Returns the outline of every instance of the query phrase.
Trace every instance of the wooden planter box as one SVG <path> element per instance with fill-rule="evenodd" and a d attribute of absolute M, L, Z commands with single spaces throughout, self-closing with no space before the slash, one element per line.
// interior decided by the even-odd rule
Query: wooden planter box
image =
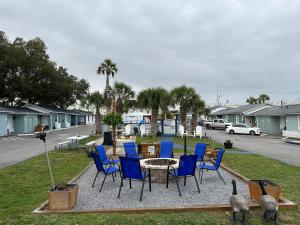
<path fill-rule="evenodd" d="M 77 201 L 78 185 L 76 184 L 70 184 L 69 186 L 68 184 L 69 190 L 62 191 L 58 190 L 54 191 L 49 191 L 48 195 L 49 205 L 49 210 L 68 210 L 73 209 L 76 205 Z"/>
<path fill-rule="evenodd" d="M 142 149 L 142 153 L 145 159 L 146 158 L 156 158 L 159 154 L 160 148 L 160 144 L 158 143 L 142 143 L 141 145 Z"/>
<path fill-rule="evenodd" d="M 252 201 L 260 202 L 259 201 L 259 200 L 262 194 L 261 191 L 258 181 L 260 180 L 249 180 L 248 183 L 248 185 L 250 193 L 250 197 Z M 265 186 L 264 186 L 267 193 L 268 194 L 274 197 L 277 201 L 278 202 L 280 197 L 281 191 L 281 187 L 268 180 L 264 180 L 265 184 Z"/>

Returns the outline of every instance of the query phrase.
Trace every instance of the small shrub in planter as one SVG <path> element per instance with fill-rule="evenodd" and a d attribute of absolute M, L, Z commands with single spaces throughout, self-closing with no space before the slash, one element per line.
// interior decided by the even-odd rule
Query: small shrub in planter
<path fill-rule="evenodd" d="M 65 184 L 54 186 L 55 183 L 53 178 L 51 165 L 46 146 L 46 133 L 40 133 L 35 137 L 38 138 L 44 142 L 44 147 L 46 155 L 50 177 L 52 188 L 48 193 L 49 207 L 50 210 L 68 210 L 74 208 L 77 202 L 78 185 L 76 184 Z"/>
<path fill-rule="evenodd" d="M 224 143 L 224 148 L 227 149 L 231 149 L 233 146 L 233 142 L 232 144 L 231 140 L 226 140 Z"/>
<path fill-rule="evenodd" d="M 78 185 L 76 184 L 64 184 L 60 185 L 57 185 L 54 190 L 49 191 L 48 195 L 49 205 L 49 210 L 69 210 L 74 208 L 77 202 Z"/>

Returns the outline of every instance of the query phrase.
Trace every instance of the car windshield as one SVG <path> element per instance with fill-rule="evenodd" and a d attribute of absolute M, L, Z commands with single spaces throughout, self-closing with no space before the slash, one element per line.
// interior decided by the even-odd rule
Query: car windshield
<path fill-rule="evenodd" d="M 227 123 L 229 122 L 225 119 L 223 119 L 224 124 L 225 123 Z"/>

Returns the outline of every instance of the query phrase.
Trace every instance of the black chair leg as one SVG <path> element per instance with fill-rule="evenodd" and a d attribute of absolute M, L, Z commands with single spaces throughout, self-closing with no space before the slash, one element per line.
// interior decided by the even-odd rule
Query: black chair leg
<path fill-rule="evenodd" d="M 184 176 L 184 186 L 186 186 L 186 176 Z"/>
<path fill-rule="evenodd" d="M 149 178 L 149 187 L 150 193 L 152 190 L 151 184 L 152 186 L 151 181 L 151 170 L 149 168 L 149 176 L 148 174 Z"/>
<path fill-rule="evenodd" d="M 201 169 L 202 170 L 201 177 L 200 184 L 202 184 L 203 175 L 204 171 L 205 170 Z"/>
<path fill-rule="evenodd" d="M 115 182 L 114 175 L 113 173 L 112 176 L 113 182 Z"/>
<path fill-rule="evenodd" d="M 225 184 L 226 186 L 226 184 L 223 178 L 218 170 L 217 171 L 217 172 L 220 178 L 223 182 Z"/>
<path fill-rule="evenodd" d="M 176 184 L 178 189 L 179 195 L 179 196 L 183 196 L 181 194 L 180 188 L 178 183 L 178 179 L 179 178 L 175 177 Z"/>
<path fill-rule="evenodd" d="M 200 194 L 200 190 L 199 185 L 195 174 L 194 177 L 198 191 Z"/>
<path fill-rule="evenodd" d="M 132 189 L 132 183 L 130 178 L 129 181 L 130 189 Z"/>
<path fill-rule="evenodd" d="M 104 178 L 101 186 L 99 192 L 101 192 L 103 186 L 107 176 L 106 174 Z"/>
<path fill-rule="evenodd" d="M 118 194 L 117 198 L 120 198 L 121 189 L 123 185 L 123 180 L 121 176 L 121 180 Z"/>
<path fill-rule="evenodd" d="M 143 192 L 144 188 L 145 178 L 144 178 L 142 183 L 142 187 L 140 195 L 140 197 L 139 201 L 141 202 L 142 200 Z"/>
<path fill-rule="evenodd" d="M 167 179 L 166 188 L 168 188 L 169 182 L 169 171 L 167 171 Z"/>
<path fill-rule="evenodd" d="M 95 177 L 93 182 L 92 187 L 93 188 L 97 177 L 99 173 L 97 170 L 97 173 Z"/>

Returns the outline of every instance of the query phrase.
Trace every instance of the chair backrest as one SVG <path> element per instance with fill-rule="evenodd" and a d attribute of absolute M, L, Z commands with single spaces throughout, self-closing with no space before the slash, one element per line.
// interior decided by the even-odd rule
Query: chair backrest
<path fill-rule="evenodd" d="M 131 131 L 131 127 L 128 123 L 125 127 L 125 134 L 128 134 L 129 135 Z"/>
<path fill-rule="evenodd" d="M 134 142 L 127 142 L 123 143 L 126 158 L 127 157 L 137 158 L 138 157 L 136 149 L 136 146 Z"/>
<path fill-rule="evenodd" d="M 108 160 L 105 149 L 103 145 L 98 145 L 96 148 L 101 161 L 102 162 L 106 162 Z"/>
<path fill-rule="evenodd" d="M 197 155 L 198 156 L 197 161 L 203 161 L 204 158 L 207 145 L 208 144 L 202 143 L 197 143 L 195 147 L 194 154 L 195 155 Z"/>
<path fill-rule="evenodd" d="M 140 162 L 138 158 L 132 158 L 119 156 L 120 160 L 122 175 L 124 179 L 143 179 L 142 173 L 140 165 Z"/>
<path fill-rule="evenodd" d="M 96 167 L 99 173 L 100 172 L 104 172 L 105 174 L 105 170 L 99 156 L 96 152 L 91 152 L 90 154 L 92 157 L 94 161 Z"/>
<path fill-rule="evenodd" d="M 161 141 L 160 144 L 160 158 L 172 158 L 173 156 L 173 142 L 169 141 Z"/>
<path fill-rule="evenodd" d="M 196 133 L 202 133 L 202 127 L 200 126 L 196 126 Z"/>
<path fill-rule="evenodd" d="M 197 155 L 181 155 L 179 163 L 178 171 L 177 175 L 180 176 L 194 176 L 195 174 L 196 165 L 197 161 Z"/>
<path fill-rule="evenodd" d="M 216 160 L 214 164 L 215 168 L 218 169 L 219 168 L 225 151 L 222 147 L 221 150 L 220 148 L 217 154 Z"/>
<path fill-rule="evenodd" d="M 183 125 L 179 125 L 178 130 L 179 134 L 183 134 L 184 132 L 184 126 Z"/>

